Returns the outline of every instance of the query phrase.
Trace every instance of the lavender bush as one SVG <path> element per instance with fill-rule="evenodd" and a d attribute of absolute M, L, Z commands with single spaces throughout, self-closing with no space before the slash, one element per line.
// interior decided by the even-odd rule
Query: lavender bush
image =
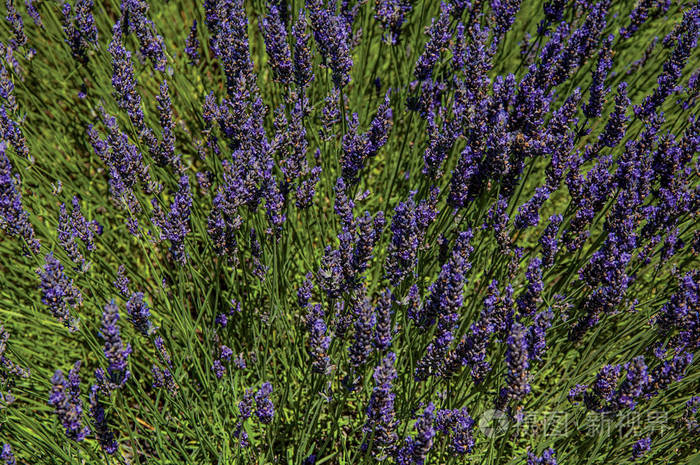
<path fill-rule="evenodd" d="M 5 464 L 315 464 L 529 464 L 688 463 L 698 455 L 700 323 L 700 150 L 698 89 L 700 4 L 697 0 L 618 1 L 342 0 L 69 1 L 6 0 L 0 34 L 0 457 Z"/>

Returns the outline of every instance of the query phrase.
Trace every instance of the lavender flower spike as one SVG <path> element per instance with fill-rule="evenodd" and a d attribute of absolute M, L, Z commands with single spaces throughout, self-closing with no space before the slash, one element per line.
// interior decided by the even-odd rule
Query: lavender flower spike
<path fill-rule="evenodd" d="M 113 298 L 104 308 L 102 319 L 102 326 L 100 336 L 105 341 L 104 354 L 109 364 L 107 370 L 107 377 L 100 368 L 97 381 L 103 381 L 106 385 L 107 390 L 112 390 L 123 386 L 129 378 L 131 374 L 128 369 L 127 362 L 128 357 L 131 352 L 131 344 L 124 345 L 121 338 L 118 325 L 119 315 L 119 310 Z"/>
<path fill-rule="evenodd" d="M 63 265 L 54 257 L 52 251 L 45 256 L 45 266 L 37 272 L 41 280 L 42 302 L 44 305 L 48 306 L 52 314 L 72 332 L 77 330 L 77 319 L 71 316 L 70 311 L 71 308 L 77 308 L 82 302 L 82 295 L 79 289 L 73 285 L 73 280 L 69 278 L 65 275 Z"/>
<path fill-rule="evenodd" d="M 62 371 L 57 369 L 51 380 L 52 386 L 48 403 L 55 408 L 55 413 L 65 429 L 66 437 L 77 442 L 82 442 L 91 431 L 88 427 L 82 425 L 82 417 L 83 411 L 82 402 L 80 398 L 80 385 L 79 370 L 82 362 L 77 361 L 69 373 L 68 380 L 66 380 Z"/>
<path fill-rule="evenodd" d="M 397 376 L 394 366 L 397 356 L 391 351 L 383 359 L 380 364 L 376 367 L 373 375 L 374 385 L 366 411 L 367 419 L 363 430 L 367 438 L 366 442 L 371 439 L 372 447 L 372 454 L 376 457 L 381 459 L 392 453 L 398 440 L 397 430 L 398 422 L 395 417 L 394 404 L 395 395 L 392 391 L 392 384 Z"/>

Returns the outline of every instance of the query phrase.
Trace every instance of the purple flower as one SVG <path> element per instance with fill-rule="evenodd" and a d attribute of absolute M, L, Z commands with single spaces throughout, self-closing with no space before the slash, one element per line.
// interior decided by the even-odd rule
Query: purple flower
<path fill-rule="evenodd" d="M 40 15 L 34 4 L 33 0 L 25 0 L 25 4 L 28 14 L 32 19 L 36 26 L 40 27 L 40 28 L 44 29 L 43 23 Z"/>
<path fill-rule="evenodd" d="M 695 310 L 700 302 L 700 272 L 692 271 L 685 274 L 680 280 L 680 287 L 661 308 L 659 312 L 653 319 L 657 332 L 663 339 L 667 341 L 666 346 L 677 352 L 687 349 L 693 350 L 700 347 L 700 315 Z"/>
<path fill-rule="evenodd" d="M 646 363 L 643 356 L 639 356 L 624 365 L 627 372 L 626 377 L 620 387 L 615 393 L 612 401 L 614 409 L 620 409 L 625 407 L 633 410 L 636 404 L 636 399 L 642 395 L 646 386 L 650 381 Z"/>
<path fill-rule="evenodd" d="M 539 240 L 539 243 L 542 248 L 542 265 L 545 269 L 553 266 L 558 249 L 558 245 L 557 235 L 563 219 L 562 215 L 557 214 L 549 217 L 549 223 L 543 232 Z"/>
<path fill-rule="evenodd" d="M 239 413 L 239 417 L 236 428 L 232 434 L 239 440 L 239 444 L 243 449 L 249 445 L 248 436 L 243 426 L 245 421 L 252 416 L 254 406 L 253 403 L 254 399 L 253 388 L 246 390 L 242 399 L 238 404 Z"/>
<path fill-rule="evenodd" d="M 542 268 L 541 270 L 542 260 L 537 257 L 530 261 L 526 275 L 529 282 L 525 291 L 517 298 L 516 302 L 520 313 L 526 316 L 531 316 L 535 314 L 538 305 L 541 300 L 541 294 L 543 289 L 542 274 Z"/>
<path fill-rule="evenodd" d="M 189 64 L 194 66 L 199 64 L 200 58 L 199 53 L 200 43 L 197 34 L 197 22 L 195 18 L 191 27 L 185 43 L 185 52 L 188 57 L 190 61 Z"/>
<path fill-rule="evenodd" d="M 586 394 L 584 398 L 587 408 L 593 410 L 600 411 L 603 406 L 603 402 L 611 402 L 615 395 L 622 368 L 620 365 L 605 365 L 599 372 L 593 385 L 591 392 Z"/>
<path fill-rule="evenodd" d="M 125 266 L 123 265 L 119 265 L 116 276 L 116 280 L 112 283 L 115 287 L 124 298 L 129 298 L 131 293 L 128 287 L 130 282 L 129 278 L 125 274 Z"/>
<path fill-rule="evenodd" d="M 71 308 L 76 309 L 82 302 L 82 295 L 79 289 L 73 285 L 73 280 L 69 278 L 65 275 L 63 265 L 54 257 L 52 251 L 45 256 L 45 266 L 37 272 L 41 280 L 42 302 L 44 305 L 48 306 L 54 316 L 72 332 L 77 330 L 78 320 L 72 317 L 70 313 Z"/>
<path fill-rule="evenodd" d="M 388 92 L 383 102 L 379 107 L 376 114 L 371 123 L 367 133 L 358 133 L 358 127 L 359 123 L 357 114 L 353 114 L 347 133 L 343 136 L 342 143 L 343 150 L 340 161 L 343 178 L 351 184 L 356 184 L 359 180 L 359 175 L 368 159 L 375 157 L 380 149 L 387 143 L 389 131 L 393 123 L 393 113 L 390 104 Z"/>
<path fill-rule="evenodd" d="M 438 410 L 435 421 L 436 429 L 449 438 L 448 447 L 451 452 L 462 455 L 470 453 L 475 443 L 472 433 L 475 422 L 470 416 L 466 408 L 461 409 L 447 410 Z"/>
<path fill-rule="evenodd" d="M 558 22 L 562 20 L 567 4 L 567 0 L 546 0 L 543 5 L 543 10 L 547 21 L 552 22 Z"/>
<path fill-rule="evenodd" d="M 698 410 L 700 407 L 700 396 L 694 396 L 686 402 L 685 410 L 683 414 L 682 419 L 688 431 L 692 433 L 696 433 L 700 431 L 700 422 L 698 421 L 697 414 Z"/>
<path fill-rule="evenodd" d="M 510 28 L 515 20 L 515 17 L 520 7 L 521 0 L 491 0 L 490 3 L 495 20 L 495 32 L 498 38 L 503 37 Z"/>
<path fill-rule="evenodd" d="M 262 32 L 267 53 L 269 57 L 269 63 L 273 71 L 274 79 L 287 86 L 291 82 L 293 69 L 290 47 L 287 41 L 287 33 L 280 16 L 280 12 L 277 6 L 270 4 L 267 16 L 263 17 L 260 23 L 260 28 Z"/>
<path fill-rule="evenodd" d="M 5 393 L 0 390 L 0 401 L 7 405 L 13 403 L 15 398 L 9 390 L 14 386 L 15 378 L 29 378 L 30 374 L 29 369 L 25 369 L 8 358 L 6 352 L 9 337 L 9 333 L 0 324 L 0 385 L 7 389 Z"/>
<path fill-rule="evenodd" d="M 220 345 L 219 350 L 219 358 L 215 359 L 211 368 L 217 378 L 217 379 L 221 379 L 225 373 L 226 369 L 225 364 L 229 363 L 234 352 L 230 348 L 225 345 Z"/>
<path fill-rule="evenodd" d="M 393 286 L 398 286 L 408 274 L 415 270 L 420 248 L 424 245 L 425 235 L 429 227 L 437 216 L 438 212 L 436 208 L 439 190 L 435 187 L 431 192 L 430 198 L 416 202 L 413 197 L 416 193 L 412 193 L 406 202 L 400 202 L 395 208 L 390 227 L 393 235 L 389 244 L 385 267 L 386 274 Z"/>
<path fill-rule="evenodd" d="M 655 2 L 654 0 L 642 0 L 636 4 L 629 16 L 630 20 L 630 24 L 626 27 L 620 28 L 620 36 L 626 39 L 630 38 L 646 20 L 649 14 L 649 10 Z"/>
<path fill-rule="evenodd" d="M 154 364 L 152 367 L 153 382 L 152 385 L 153 388 L 161 388 L 165 387 L 173 398 L 177 395 L 179 388 L 174 378 L 172 373 L 171 368 L 161 368 Z"/>
<path fill-rule="evenodd" d="M 324 60 L 331 69 L 333 83 L 338 88 L 342 88 L 350 82 L 350 74 L 353 64 L 351 53 L 351 31 L 342 15 L 336 15 L 334 10 L 325 7 L 323 0 L 307 0 L 306 3 L 317 46 Z"/>
<path fill-rule="evenodd" d="M 320 166 L 316 166 L 311 169 L 309 177 L 301 181 L 296 190 L 296 199 L 295 204 L 297 208 L 302 209 L 308 208 L 312 205 L 314 197 L 316 193 L 316 188 L 320 180 L 322 169 Z"/>
<path fill-rule="evenodd" d="M 102 377 L 108 390 L 112 390 L 123 386 L 129 378 L 131 374 L 128 368 L 128 357 L 131 352 L 131 344 L 124 345 L 121 338 L 119 328 L 117 324 L 119 319 L 119 310 L 113 298 L 104 308 L 100 337 L 105 341 L 104 350 L 104 354 L 109 364 L 107 369 L 108 377 L 105 378 L 102 370 L 98 370 L 101 374 L 98 378 Z"/>
<path fill-rule="evenodd" d="M 422 465 L 424 464 L 428 454 L 433 445 L 435 434 L 435 430 L 434 426 L 435 420 L 435 406 L 430 402 L 413 426 L 416 432 L 416 437 L 407 437 L 404 445 L 398 453 L 397 462 L 401 465 L 407 465 L 411 464 Z"/>
<path fill-rule="evenodd" d="M 55 412 L 59 420 L 65 429 L 66 437 L 80 443 L 90 433 L 90 429 L 86 426 L 82 426 L 82 417 L 83 411 L 82 402 L 80 398 L 80 382 L 79 373 L 81 362 L 77 361 L 69 372 L 68 381 L 61 370 L 57 370 L 51 380 L 52 388 L 50 392 L 48 404 L 55 408 Z"/>
<path fill-rule="evenodd" d="M 331 342 L 331 337 L 328 335 L 327 326 L 324 319 L 324 314 L 321 305 L 316 304 L 314 305 L 307 305 L 306 327 L 309 333 L 309 337 L 307 345 L 308 352 L 312 359 L 312 370 L 316 373 L 326 375 L 330 373 L 332 368 L 328 352 Z"/>
<path fill-rule="evenodd" d="M 406 0 L 380 0 L 375 3 L 375 18 L 381 24 L 382 28 L 385 32 L 383 36 L 384 41 L 392 45 L 397 44 L 401 30 L 401 28 L 405 21 L 407 14 L 411 11 L 412 7 L 410 3 Z"/>
<path fill-rule="evenodd" d="M 142 131 L 145 129 L 144 115 L 141 106 L 141 97 L 137 90 L 138 83 L 136 79 L 134 69 L 131 58 L 131 53 L 126 50 L 122 44 L 122 25 L 118 21 L 113 28 L 113 36 L 108 49 L 112 57 L 113 74 L 112 79 L 115 95 L 119 108 L 126 111 L 137 130 Z"/>
<path fill-rule="evenodd" d="M 659 392 L 669 387 L 672 383 L 680 381 L 685 375 L 687 368 L 691 365 L 693 358 L 693 353 L 687 352 L 682 352 L 676 355 L 669 361 L 665 361 L 660 365 L 653 369 L 650 375 L 647 383 L 643 386 L 645 397 L 650 398 L 656 396 Z"/>
<path fill-rule="evenodd" d="M 162 167 L 169 163 L 180 170 L 179 164 L 179 160 L 175 155 L 175 137 L 174 132 L 175 128 L 175 124 L 173 120 L 171 101 L 167 81 L 164 79 L 160 86 L 160 91 L 156 98 L 162 135 L 162 141 L 160 141 L 152 152 L 156 160 Z"/>
<path fill-rule="evenodd" d="M 539 225 L 539 210 L 552 192 L 548 186 L 542 186 L 537 188 L 533 197 L 518 208 L 518 213 L 514 219 L 514 226 L 519 229 L 524 229 L 528 227 L 533 227 Z"/>
<path fill-rule="evenodd" d="M 462 338 L 448 358 L 446 370 L 447 374 L 455 374 L 460 366 L 470 366 L 472 378 L 476 384 L 482 382 L 486 374 L 492 369 L 487 359 L 487 351 L 492 335 L 505 338 L 512 323 L 514 303 L 512 297 L 513 291 L 512 286 L 508 286 L 502 295 L 498 289 L 498 282 L 494 279 L 489 285 L 487 294 L 483 302 L 483 307 L 478 320 L 470 326 L 468 334 Z"/>
<path fill-rule="evenodd" d="M 418 81 L 422 81 L 431 78 L 434 67 L 440 58 L 441 52 L 446 49 L 451 38 L 451 33 L 449 29 L 451 9 L 451 4 L 442 2 L 440 8 L 440 14 L 437 20 L 433 18 L 430 26 L 426 31 L 428 38 L 423 51 L 415 66 L 414 75 Z"/>
<path fill-rule="evenodd" d="M 539 312 L 535 317 L 533 325 L 528 328 L 529 332 L 528 337 L 528 344 L 529 352 L 528 356 L 530 360 L 540 360 L 546 349 L 546 330 L 551 326 L 554 315 L 551 309 Z"/>
<path fill-rule="evenodd" d="M 373 346 L 373 331 L 376 320 L 375 309 L 371 306 L 363 289 L 354 295 L 352 305 L 354 316 L 354 340 L 349 349 L 350 362 L 353 367 L 359 367 L 365 364 L 372 352 Z"/>
<path fill-rule="evenodd" d="M 614 109 L 609 116 L 604 130 L 600 135 L 598 139 L 598 143 L 607 147 L 614 148 L 621 140 L 625 133 L 625 127 L 628 120 L 626 113 L 630 101 L 627 95 L 627 82 L 621 82 L 618 86 Z"/>
<path fill-rule="evenodd" d="M 527 460 L 526 465 L 557 465 L 555 453 L 552 448 L 548 448 L 543 451 L 541 456 L 539 457 L 532 453 L 533 452 L 528 452 Z"/>
<path fill-rule="evenodd" d="M 429 294 L 421 311 L 421 317 L 417 322 L 420 326 L 427 327 L 437 322 L 439 327 L 443 329 L 451 329 L 456 320 L 463 301 L 463 288 L 466 281 L 466 273 L 471 267 L 467 260 L 473 248 L 470 244 L 473 234 L 470 229 L 459 233 L 454 245 L 451 256 L 447 263 L 443 265 L 438 277 L 428 288 Z"/>
<path fill-rule="evenodd" d="M 102 233 L 102 226 L 95 220 L 87 221 L 81 211 L 79 201 L 77 197 L 73 197 L 72 204 L 73 207 L 70 216 L 67 210 L 65 204 L 61 204 L 57 229 L 59 245 L 64 249 L 69 257 L 75 264 L 79 265 L 75 270 L 82 271 L 87 271 L 88 265 L 78 245 L 76 240 L 79 239 L 84 243 L 87 250 L 92 251 L 95 249 L 94 236 Z"/>
<path fill-rule="evenodd" d="M 97 385 L 92 385 L 89 396 L 90 402 L 90 415 L 93 421 L 94 432 L 98 441 L 106 453 L 112 455 L 116 453 L 118 449 L 118 444 L 115 439 L 114 432 L 110 429 L 103 405 L 100 401 L 99 397 L 100 389 Z"/>
<path fill-rule="evenodd" d="M 7 0 L 6 3 L 7 14 L 6 19 L 14 36 L 8 41 L 14 50 L 23 46 L 27 43 L 27 37 L 24 31 L 24 26 L 22 18 L 16 9 L 13 0 Z"/>
<path fill-rule="evenodd" d="M 128 313 L 128 319 L 133 325 L 135 329 L 145 336 L 151 333 L 152 327 L 153 327 L 150 320 L 150 310 L 147 304 L 144 300 L 144 294 L 141 292 L 134 292 L 130 297 L 126 304 L 126 308 Z"/>
<path fill-rule="evenodd" d="M 65 42 L 69 44 L 74 58 L 79 61 L 86 63 L 88 58 L 87 53 L 90 48 L 96 48 L 98 44 L 98 32 L 92 12 L 94 4 L 92 0 L 76 0 L 74 8 L 67 2 L 63 4 L 62 10 L 63 14 L 63 28 L 66 35 Z"/>
<path fill-rule="evenodd" d="M 652 94 L 647 96 L 640 105 L 634 107 L 635 114 L 641 118 L 649 118 L 663 103 L 666 99 L 675 89 L 678 81 L 681 77 L 683 69 L 697 44 L 700 25 L 700 6 L 696 6 L 685 11 L 683 18 L 677 33 L 677 39 L 675 48 L 663 66 L 663 71 L 657 78 L 657 87 Z"/>
<path fill-rule="evenodd" d="M 505 356 L 507 369 L 506 380 L 506 385 L 500 392 L 497 406 L 500 408 L 512 401 L 517 403 L 521 400 L 530 392 L 531 388 L 529 381 L 529 366 L 528 355 L 530 352 L 528 341 L 526 328 L 518 323 L 514 323 L 511 328 L 511 332 L 506 341 L 507 347 Z"/>
<path fill-rule="evenodd" d="M 306 88 L 314 79 L 312 64 L 312 56 L 309 47 L 309 43 L 310 36 L 306 33 L 307 25 L 306 17 L 303 11 L 300 11 L 297 20 L 292 28 L 292 34 L 294 38 L 294 48 L 293 64 L 294 82 L 300 88 Z"/>
<path fill-rule="evenodd" d="M 582 107 L 584 115 L 589 118 L 595 118 L 600 116 L 606 95 L 609 91 L 605 86 L 605 80 L 612 67 L 612 49 L 613 35 L 609 35 L 602 45 L 599 51 L 597 67 L 592 71 L 592 82 L 590 88 L 590 99 L 588 103 Z"/>
<path fill-rule="evenodd" d="M 449 120 L 446 116 L 446 112 L 443 107 L 438 107 L 437 110 L 432 108 L 427 109 L 426 119 L 428 123 L 427 127 L 428 141 L 426 149 L 424 153 L 424 166 L 422 172 L 435 180 L 441 178 L 443 174 L 442 165 L 444 161 L 450 153 L 455 142 L 460 135 L 460 130 L 461 120 L 457 117 Z"/>
<path fill-rule="evenodd" d="M 392 338 L 392 296 L 391 291 L 387 289 L 380 296 L 375 311 L 376 317 L 376 321 L 374 337 L 374 343 L 378 350 L 386 350 L 391 346 Z"/>
<path fill-rule="evenodd" d="M 644 455 L 651 450 L 651 437 L 645 437 L 640 439 L 633 444 L 632 451 L 632 460 L 634 461 Z"/>
<path fill-rule="evenodd" d="M 157 34 L 155 25 L 147 16 L 149 7 L 147 1 L 137 0 L 122 0 L 121 7 L 124 30 L 128 33 L 134 33 L 138 40 L 140 47 L 140 53 L 151 60 L 154 68 L 159 71 L 164 72 L 167 61 L 165 53 L 165 47 L 163 38 Z"/>
<path fill-rule="evenodd" d="M 16 460 L 12 451 L 10 444 L 3 443 L 2 448 L 0 451 L 0 460 L 4 461 L 5 465 L 16 465 Z"/>
<path fill-rule="evenodd" d="M 467 144 L 460 154 L 455 170 L 453 170 L 450 182 L 450 190 L 448 198 L 448 204 L 455 208 L 465 208 L 479 195 L 483 181 L 483 179 L 479 176 L 480 172 L 481 153 L 475 151 Z"/>
<path fill-rule="evenodd" d="M 185 239 L 190 230 L 190 216 L 192 204 L 192 198 L 189 183 L 189 177 L 185 175 L 179 179 L 179 189 L 174 196 L 168 214 L 163 214 L 159 207 L 154 210 L 153 223 L 161 229 L 161 239 L 166 239 L 170 241 L 171 245 L 169 249 L 176 261 L 182 265 L 186 264 L 188 259 L 188 255 L 185 249 Z M 157 201 L 154 197 L 154 207 L 158 207 Z"/>
<path fill-rule="evenodd" d="M 268 424 L 272 422 L 274 414 L 274 407 L 272 402 L 269 397 L 273 390 L 272 384 L 265 381 L 255 395 L 255 400 L 256 408 L 255 413 L 261 423 Z"/>
<path fill-rule="evenodd" d="M 389 352 L 375 369 L 373 375 L 374 385 L 366 411 L 367 419 L 363 428 L 366 437 L 365 448 L 368 442 L 372 444 L 372 454 L 379 459 L 386 457 L 394 451 L 398 437 L 396 430 L 398 425 L 395 415 L 394 404 L 395 395 L 392 391 L 392 383 L 397 377 L 395 366 L 396 356 L 393 352 Z"/>
<path fill-rule="evenodd" d="M 36 240 L 34 229 L 29 220 L 29 215 L 22 205 L 22 201 L 21 194 L 19 190 L 20 182 L 19 176 L 13 176 L 11 163 L 5 152 L 5 143 L 0 141 L 0 226 L 5 232 L 11 236 L 17 236 L 22 238 L 28 249 L 35 253 L 39 252 L 40 244 L 37 238 Z"/>
<path fill-rule="evenodd" d="M 119 129 L 115 118 L 103 112 L 103 121 L 108 131 L 108 136 L 106 140 L 102 139 L 97 131 L 93 126 L 89 126 L 87 131 L 90 142 L 96 154 L 100 157 L 107 167 L 109 178 L 110 193 L 115 203 L 129 213 L 127 224 L 131 233 L 135 235 L 138 234 L 138 224 L 135 215 L 141 212 L 141 207 L 136 195 L 135 189 L 139 183 L 144 186 L 146 192 L 154 192 L 160 188 L 152 182 L 150 175 L 149 168 L 144 162 L 143 157 L 136 145 L 130 143 L 127 135 Z M 142 118 L 144 113 L 140 112 L 138 117 Z M 139 103 L 141 98 L 137 95 Z"/>

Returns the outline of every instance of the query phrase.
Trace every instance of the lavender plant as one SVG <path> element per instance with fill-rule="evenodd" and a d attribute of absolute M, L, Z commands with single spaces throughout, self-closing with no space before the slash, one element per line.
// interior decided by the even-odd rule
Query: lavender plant
<path fill-rule="evenodd" d="M 0 20 L 0 460 L 7 464 L 157 464 L 190 463 L 257 464 L 524 464 L 691 463 L 698 454 L 700 358 L 700 152 L 698 88 L 700 5 L 697 0 L 668 1 L 358 0 L 75 1 L 71 3 L 7 0 Z"/>

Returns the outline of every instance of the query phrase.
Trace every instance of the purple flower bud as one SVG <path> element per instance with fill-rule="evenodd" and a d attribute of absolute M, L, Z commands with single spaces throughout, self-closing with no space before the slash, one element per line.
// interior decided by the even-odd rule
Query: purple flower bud
<path fill-rule="evenodd" d="M 77 442 L 82 442 L 91 431 L 88 427 L 82 425 L 82 417 L 83 411 L 82 402 L 80 398 L 80 385 L 79 370 L 82 362 L 77 361 L 69 372 L 68 381 L 61 370 L 57 370 L 51 380 L 52 388 L 50 392 L 48 404 L 55 408 L 55 412 L 59 420 L 65 429 L 66 437 Z"/>
<path fill-rule="evenodd" d="M 392 383 L 397 377 L 395 366 L 396 356 L 393 352 L 389 352 L 375 369 L 373 375 L 374 385 L 366 411 L 367 419 L 363 429 L 366 436 L 365 448 L 368 442 L 372 444 L 372 454 L 379 459 L 385 457 L 394 451 L 398 439 L 397 430 L 398 422 L 395 417 L 394 404 L 395 395 L 392 391 Z"/>
<path fill-rule="evenodd" d="M 268 424 L 272 422 L 274 414 L 274 407 L 272 402 L 269 398 L 273 391 L 272 383 L 266 382 L 265 381 L 255 395 L 256 410 L 255 413 L 259 420 L 263 424 Z"/>
<path fill-rule="evenodd" d="M 685 11 L 677 33 L 677 39 L 675 48 L 663 66 L 663 71 L 657 78 L 657 87 L 652 94 L 647 96 L 640 105 L 634 107 L 635 114 L 641 118 L 649 118 L 663 103 L 666 99 L 675 89 L 684 67 L 697 44 L 700 25 L 700 7 L 696 6 Z"/>
<path fill-rule="evenodd" d="M 542 264 L 545 269 L 553 266 L 558 249 L 558 245 L 557 235 L 563 219 L 562 215 L 557 214 L 550 217 L 548 224 L 539 240 L 539 243 L 542 248 Z"/>
<path fill-rule="evenodd" d="M 381 351 L 387 349 L 391 346 L 392 338 L 392 293 L 387 289 L 380 295 L 375 312 L 377 321 L 375 327 L 374 342 L 377 349 Z"/>
<path fill-rule="evenodd" d="M 555 453 L 552 448 L 548 448 L 543 451 L 541 456 L 539 457 L 532 453 L 533 452 L 528 452 L 528 455 L 526 465 L 557 465 Z"/>
<path fill-rule="evenodd" d="M 633 444 L 632 451 L 632 460 L 634 461 L 639 458 L 640 458 L 644 455 L 651 450 L 651 437 L 646 437 L 640 439 Z"/>
<path fill-rule="evenodd" d="M 599 51 L 597 67 L 592 72 L 592 81 L 590 89 L 590 99 L 588 103 L 582 107 L 584 115 L 589 118 L 595 118 L 600 116 L 604 102 L 605 96 L 609 91 L 605 86 L 605 80 L 612 67 L 612 43 L 615 36 L 609 35 L 602 45 Z"/>
<path fill-rule="evenodd" d="M 167 61 L 165 53 L 165 47 L 163 38 L 157 34 L 155 25 L 147 16 L 149 7 L 147 1 L 137 0 L 122 0 L 121 6 L 124 30 L 128 33 L 134 33 L 138 40 L 140 47 L 140 53 L 151 60 L 154 68 L 159 71 L 164 72 Z"/>
<path fill-rule="evenodd" d="M 406 16 L 411 10 L 412 6 L 407 0 L 380 0 L 375 3 L 375 18 L 380 24 L 385 32 L 383 36 L 384 41 L 392 45 L 397 44 L 403 23 L 405 22 Z"/>
<path fill-rule="evenodd" d="M 385 269 L 392 286 L 398 286 L 414 268 L 417 262 L 419 249 L 424 245 L 425 234 L 428 228 L 439 214 L 436 208 L 439 190 L 434 188 L 429 199 L 422 200 L 416 204 L 412 194 L 406 202 L 400 202 L 395 209 L 390 228 L 392 232 L 392 238 L 388 248 L 388 252 L 385 264 Z"/>
<path fill-rule="evenodd" d="M 332 79 L 336 87 L 341 88 L 345 87 L 350 81 L 350 73 L 353 63 L 351 52 L 351 44 L 350 31 L 344 18 L 340 15 L 336 15 L 334 9 L 326 8 L 322 0 L 307 0 L 306 4 L 317 46 L 322 56 L 331 69 L 332 73 Z"/>
<path fill-rule="evenodd" d="M 542 268 L 541 270 L 542 260 L 537 257 L 530 261 L 526 275 L 529 282 L 525 291 L 518 297 L 516 301 L 519 311 L 522 315 L 531 316 L 535 314 L 538 305 L 541 300 L 541 293 L 543 289 L 542 274 Z"/>
<path fill-rule="evenodd" d="M 111 390 L 122 387 L 129 378 L 131 374 L 128 368 L 128 357 L 131 352 L 131 344 L 124 345 L 122 341 L 117 323 L 119 319 L 119 310 L 113 298 L 104 308 L 100 336 L 104 341 L 104 354 L 109 364 L 107 369 L 108 377 L 104 378 L 107 390 Z"/>
<path fill-rule="evenodd" d="M 101 403 L 99 398 L 100 388 L 96 385 L 92 385 L 89 395 L 90 403 L 90 413 L 93 423 L 95 436 L 105 452 L 106 453 L 112 455 L 116 453 L 118 449 L 118 444 L 114 436 L 114 432 L 109 428 L 103 404 Z"/>
<path fill-rule="evenodd" d="M 12 0 L 7 0 L 6 3 L 7 14 L 6 19 L 14 36 L 9 41 L 13 49 L 17 49 L 24 46 L 27 42 L 27 37 L 24 31 L 24 24 L 22 18 L 16 9 Z"/>
<path fill-rule="evenodd" d="M 65 42 L 69 44 L 74 58 L 79 61 L 86 63 L 88 58 L 87 53 L 90 48 L 96 48 L 98 44 L 98 32 L 92 12 L 94 4 L 92 0 L 76 0 L 74 8 L 67 2 L 63 4 L 63 28 L 66 35 Z"/>
<path fill-rule="evenodd" d="M 280 16 L 280 12 L 277 6 L 272 3 L 269 7 L 268 14 L 260 21 L 260 27 L 264 40 L 267 53 L 269 57 L 269 63 L 273 71 L 274 79 L 287 86 L 291 81 L 293 68 L 290 48 L 287 42 L 287 33 Z"/>
<path fill-rule="evenodd" d="M 69 278 L 65 275 L 63 265 L 54 257 L 52 251 L 45 256 L 45 266 L 37 272 L 41 280 L 42 302 L 44 305 L 48 306 L 54 316 L 72 332 L 77 330 L 78 320 L 71 316 L 70 311 L 71 308 L 76 309 L 82 302 L 82 296 L 80 290 L 73 285 L 73 280 Z"/>
<path fill-rule="evenodd" d="M 331 337 L 328 335 L 327 326 L 324 319 L 324 314 L 321 306 L 317 304 L 315 305 L 308 305 L 306 319 L 306 327 L 309 333 L 309 337 L 307 345 L 307 349 L 312 361 L 312 370 L 316 373 L 326 375 L 330 373 L 332 368 L 330 359 L 328 352 L 331 342 Z"/>
<path fill-rule="evenodd" d="M 506 360 L 507 371 L 506 378 L 506 386 L 501 390 L 497 404 L 499 408 L 503 407 L 507 404 L 512 401 L 516 403 L 520 401 L 530 392 L 531 388 L 529 382 L 529 370 L 528 354 L 530 351 L 527 338 L 527 332 L 525 328 L 518 323 L 514 323 L 507 339 Z"/>
<path fill-rule="evenodd" d="M 145 336 L 152 332 L 152 325 L 150 319 L 150 310 L 147 304 L 144 300 L 144 294 L 141 292 L 134 292 L 127 302 L 126 307 L 129 321 L 133 324 L 135 329 Z"/>
<path fill-rule="evenodd" d="M 628 120 L 626 113 L 630 101 L 627 95 L 627 82 L 621 82 L 618 86 L 615 101 L 615 106 L 609 117 L 604 130 L 600 135 L 598 139 L 598 143 L 607 147 L 614 148 L 621 140 L 625 133 L 625 127 Z"/>
<path fill-rule="evenodd" d="M 0 460 L 4 461 L 5 465 L 16 465 L 16 460 L 12 451 L 10 444 L 3 443 L 2 448 L 0 451 Z"/>
<path fill-rule="evenodd" d="M 471 452 L 475 442 L 472 433 L 475 422 L 470 416 L 466 408 L 461 409 L 447 410 L 439 410 L 436 415 L 436 429 L 448 437 L 448 448 L 450 452 L 462 455 Z"/>
<path fill-rule="evenodd" d="M 0 141 L 0 226 L 8 235 L 21 237 L 29 250 L 35 253 L 39 252 L 40 244 L 37 238 L 36 240 L 34 229 L 29 220 L 29 215 L 22 205 L 22 201 L 21 194 L 19 190 L 20 182 L 19 176 L 13 176 L 11 163 L 5 152 L 5 143 Z"/>
<path fill-rule="evenodd" d="M 353 367 L 359 367 L 365 364 L 372 352 L 373 346 L 372 342 L 373 338 L 373 331 L 376 320 L 375 310 L 370 304 L 363 290 L 357 293 L 353 298 L 352 306 L 354 315 L 354 340 L 349 349 L 350 361 Z"/>
<path fill-rule="evenodd" d="M 197 34 L 197 22 L 195 18 L 190 29 L 190 31 L 186 39 L 185 46 L 184 50 L 190 61 L 189 64 L 195 66 L 199 64 L 200 58 L 199 53 L 200 43 Z"/>
<path fill-rule="evenodd" d="M 649 14 L 649 10 L 652 6 L 652 4 L 657 2 L 650 0 L 642 0 L 636 4 L 629 16 L 630 20 L 630 24 L 626 27 L 620 28 L 620 36 L 626 39 L 632 38 L 632 36 L 646 20 Z"/>
<path fill-rule="evenodd" d="M 411 464 L 422 465 L 424 464 L 428 454 L 433 445 L 435 434 L 434 424 L 435 420 L 434 405 L 430 402 L 413 426 L 417 434 L 414 438 L 410 437 L 406 438 L 405 444 L 398 453 L 397 462 L 401 465 L 407 465 Z"/>
<path fill-rule="evenodd" d="M 307 25 L 306 17 L 303 11 L 300 11 L 297 20 L 292 28 L 292 34 L 294 38 L 294 52 L 293 63 L 294 81 L 299 88 L 305 88 L 314 80 L 314 76 L 312 66 L 312 56 L 309 47 L 309 35 L 306 33 Z"/>

